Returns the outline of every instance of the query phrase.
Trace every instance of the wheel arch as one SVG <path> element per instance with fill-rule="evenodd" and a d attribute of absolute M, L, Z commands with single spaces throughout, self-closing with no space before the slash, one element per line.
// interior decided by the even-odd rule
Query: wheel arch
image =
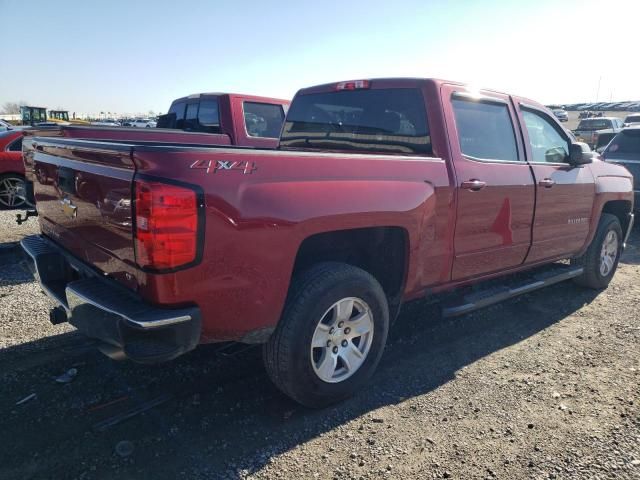
<path fill-rule="evenodd" d="M 409 233 L 404 227 L 370 227 L 324 232 L 312 235 L 303 240 L 297 252 L 292 273 L 292 278 L 319 262 L 335 261 L 352 265 L 367 271 L 380 283 L 388 300 L 391 320 L 395 319 L 399 312 L 404 291 L 407 280 L 409 256 Z"/>
<path fill-rule="evenodd" d="M 623 234 L 627 230 L 630 220 L 629 214 L 632 210 L 633 206 L 631 200 L 610 200 L 603 204 L 601 213 L 607 213 L 615 215 L 621 223 Z"/>
<path fill-rule="evenodd" d="M 10 171 L 0 171 L 0 178 L 7 176 L 15 176 L 19 177 L 24 180 L 26 180 L 26 178 L 24 172 L 21 172 L 9 170 Z"/>

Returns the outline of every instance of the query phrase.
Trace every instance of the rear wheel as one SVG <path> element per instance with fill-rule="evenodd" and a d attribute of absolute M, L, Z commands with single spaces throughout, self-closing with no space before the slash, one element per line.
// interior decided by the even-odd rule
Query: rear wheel
<path fill-rule="evenodd" d="M 573 264 L 580 265 L 585 269 L 581 276 L 575 278 L 575 282 L 580 285 L 595 289 L 602 289 L 607 287 L 611 280 L 617 268 L 622 248 L 623 235 L 620 222 L 616 216 L 611 214 L 603 213 L 600 220 L 595 236 L 587 251 L 583 256 L 572 261 Z"/>
<path fill-rule="evenodd" d="M 24 178 L 16 174 L 9 174 L 0 176 L 0 208 L 6 209 L 15 208 L 22 208 L 26 206 L 25 193 L 25 183 Z"/>
<path fill-rule="evenodd" d="M 389 315 L 387 301 L 382 288 L 373 276 L 356 267 L 339 263 L 327 262 L 316 266 L 294 279 L 283 316 L 276 330 L 264 348 L 264 360 L 267 372 L 277 387 L 290 397 L 302 404 L 311 407 L 322 407 L 342 400 L 358 392 L 374 372 L 383 352 L 388 331 Z"/>

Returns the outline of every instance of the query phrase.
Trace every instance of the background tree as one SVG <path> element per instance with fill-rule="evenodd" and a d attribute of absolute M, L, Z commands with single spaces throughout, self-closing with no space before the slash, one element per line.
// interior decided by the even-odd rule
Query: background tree
<path fill-rule="evenodd" d="M 0 109 L 0 112 L 6 114 L 19 114 L 20 112 L 20 106 L 28 105 L 27 104 L 28 102 L 21 100 L 22 101 L 14 102 L 5 102 Z"/>

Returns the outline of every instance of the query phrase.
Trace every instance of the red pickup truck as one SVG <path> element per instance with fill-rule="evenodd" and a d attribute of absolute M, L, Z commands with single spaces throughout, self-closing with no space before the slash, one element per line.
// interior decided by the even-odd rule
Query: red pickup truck
<path fill-rule="evenodd" d="M 633 178 L 624 167 L 596 160 L 579 144 L 573 143 L 550 111 L 530 100 L 486 90 L 475 91 L 462 84 L 430 79 L 381 79 L 343 82 L 299 90 L 287 115 L 277 150 L 186 146 L 130 141 L 115 143 L 36 137 L 25 141 L 24 160 L 33 179 L 42 235 L 25 238 L 22 243 L 45 292 L 57 303 L 50 316 L 53 323 L 67 321 L 100 343 L 103 353 L 149 363 L 169 360 L 207 342 L 233 341 L 263 344 L 267 373 L 283 392 L 307 406 L 323 406 L 351 395 L 370 377 L 381 357 L 389 327 L 404 301 L 451 291 L 441 309 L 445 316 L 457 315 L 570 278 L 590 288 L 606 288 L 613 275 L 633 222 Z"/>
<path fill-rule="evenodd" d="M 161 116 L 157 128 L 134 128 L 91 126 L 60 126 L 59 135 L 71 138 L 96 140 L 146 142 L 165 142 L 207 145 L 233 145 L 249 147 L 277 148 L 281 128 L 290 102 L 286 100 L 248 95 L 221 93 L 203 93 L 180 98 L 173 101 L 167 114 Z"/>

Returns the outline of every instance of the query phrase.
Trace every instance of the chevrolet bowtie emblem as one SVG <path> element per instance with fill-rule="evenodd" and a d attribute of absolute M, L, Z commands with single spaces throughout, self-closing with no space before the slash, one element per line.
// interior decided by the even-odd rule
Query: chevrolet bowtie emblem
<path fill-rule="evenodd" d="M 73 219 L 77 217 L 77 207 L 72 203 L 70 199 L 66 198 L 60 201 L 61 206 L 62 204 L 62 209 L 64 213 L 68 218 Z"/>

